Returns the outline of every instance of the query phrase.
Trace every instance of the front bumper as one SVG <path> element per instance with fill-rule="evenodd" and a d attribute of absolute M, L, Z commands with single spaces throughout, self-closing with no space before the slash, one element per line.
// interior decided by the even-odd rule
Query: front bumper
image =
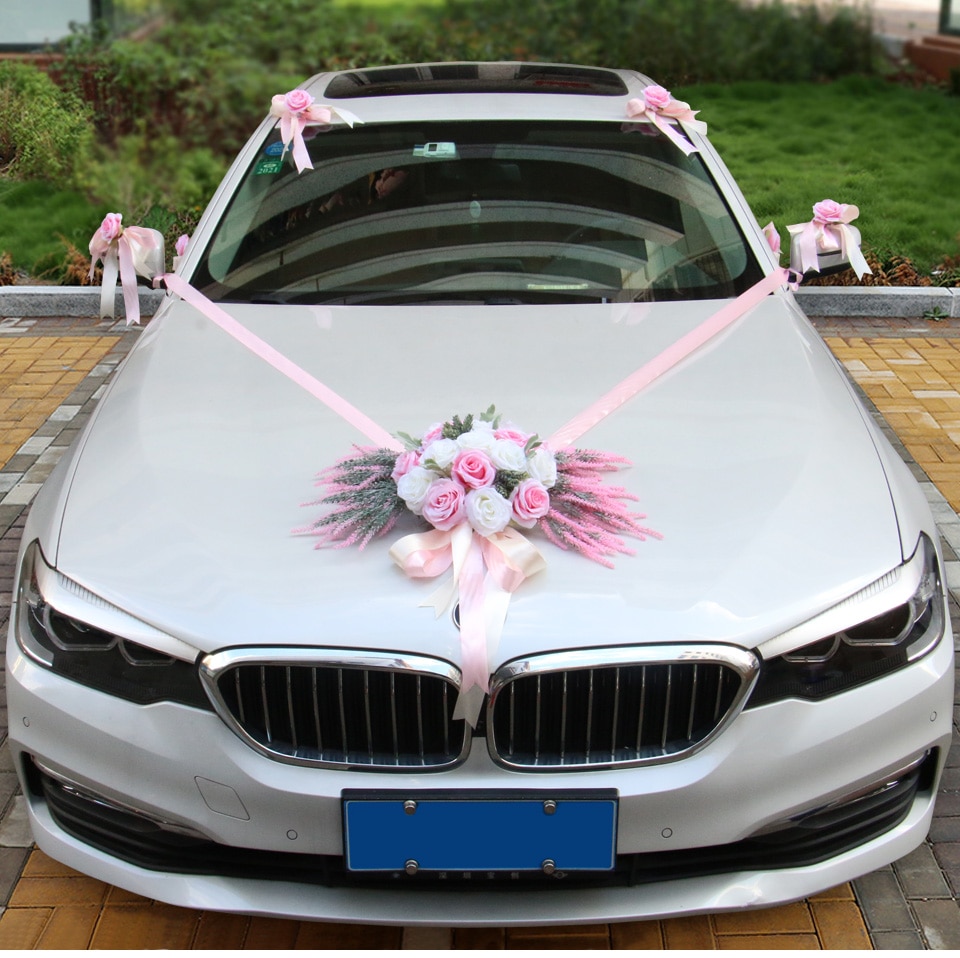
<path fill-rule="evenodd" d="M 708 747 L 682 761 L 640 768 L 559 774 L 524 774 L 496 767 L 476 740 L 465 764 L 446 772 L 410 774 L 346 772 L 282 765 L 250 750 L 213 713 L 167 703 L 139 707 L 57 677 L 8 647 L 10 745 L 22 779 L 36 841 L 44 851 L 74 868 L 145 896 L 183 906 L 296 918 L 405 924 L 494 925 L 611 921 L 717 911 L 795 900 L 878 868 L 906 854 L 922 841 L 929 827 L 939 772 L 951 739 L 952 652 L 948 638 L 923 660 L 871 684 L 818 703 L 785 701 L 744 712 Z M 508 879 L 390 875 L 360 882 L 342 873 L 341 791 L 345 789 L 398 790 L 423 790 L 614 789 L 619 793 L 618 863 L 633 874 L 585 879 Z M 758 833 L 790 835 L 791 819 L 837 802 L 851 810 L 853 797 L 871 791 L 926 756 L 926 761 L 877 826 L 841 841 L 842 819 L 819 854 L 803 856 L 794 846 L 764 858 L 728 854 L 756 842 Z M 109 818 L 122 825 L 124 810 L 137 809 L 150 827 L 176 849 L 184 835 L 212 874 L 187 864 L 190 857 L 138 858 Z M 240 865 L 211 865 L 203 843 Z M 105 838 L 96 839 L 96 808 L 106 809 Z"/>

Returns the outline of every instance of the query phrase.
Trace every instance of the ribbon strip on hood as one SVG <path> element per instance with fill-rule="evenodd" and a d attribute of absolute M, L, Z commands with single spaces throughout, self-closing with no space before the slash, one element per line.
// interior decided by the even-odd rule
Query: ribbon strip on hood
<path fill-rule="evenodd" d="M 438 617 L 459 598 L 462 683 L 454 714 L 475 727 L 488 686 L 492 659 L 500 640 L 511 595 L 525 579 L 545 568 L 545 561 L 534 545 L 512 526 L 487 538 L 476 533 L 464 521 L 447 532 L 435 529 L 403 537 L 390 548 L 390 556 L 410 578 L 435 578 L 452 567 L 454 575 L 421 604 L 435 608 Z M 789 271 L 779 268 L 725 306 L 640 369 L 552 436 L 548 443 L 555 449 L 570 445 L 579 436 L 747 312 L 773 290 L 789 281 Z M 404 448 L 393 436 L 315 378 L 258 337 L 176 274 L 164 274 L 156 279 L 256 355 L 317 398 L 378 445 L 400 453 Z"/>

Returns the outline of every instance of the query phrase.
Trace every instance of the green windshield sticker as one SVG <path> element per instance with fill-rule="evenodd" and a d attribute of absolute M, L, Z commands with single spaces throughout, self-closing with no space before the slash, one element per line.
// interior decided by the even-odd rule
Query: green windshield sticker
<path fill-rule="evenodd" d="M 283 165 L 283 160 L 279 158 L 261 158 L 258 162 L 254 170 L 254 175 L 275 174 L 281 172 Z"/>

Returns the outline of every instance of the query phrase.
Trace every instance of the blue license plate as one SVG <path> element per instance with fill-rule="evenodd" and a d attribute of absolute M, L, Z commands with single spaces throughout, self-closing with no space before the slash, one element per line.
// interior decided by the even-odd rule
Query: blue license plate
<path fill-rule="evenodd" d="M 573 871 L 613 869 L 615 861 L 617 813 L 617 795 L 611 791 L 584 793 L 491 793 L 375 793 L 344 791 L 343 796 L 344 844 L 347 868 L 351 871 L 458 871 Z"/>

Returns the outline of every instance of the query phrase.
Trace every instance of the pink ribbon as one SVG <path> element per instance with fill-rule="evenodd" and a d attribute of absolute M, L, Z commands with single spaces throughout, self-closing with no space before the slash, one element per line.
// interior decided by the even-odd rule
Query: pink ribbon
<path fill-rule="evenodd" d="M 360 120 L 354 114 L 342 109 L 316 104 L 312 95 L 301 89 L 294 89 L 283 95 L 276 95 L 272 98 L 270 114 L 279 118 L 281 138 L 285 148 L 290 147 L 295 164 L 299 173 L 306 169 L 314 169 L 306 146 L 303 134 L 307 125 L 331 125 L 335 114 L 351 127 Z"/>
<path fill-rule="evenodd" d="M 779 268 L 722 308 L 615 386 L 598 400 L 555 432 L 546 442 L 551 449 L 560 449 L 572 445 L 581 436 L 659 377 L 674 367 L 756 305 L 778 287 L 790 281 L 789 271 Z"/>
<path fill-rule="evenodd" d="M 545 568 L 545 561 L 537 549 L 517 530 L 510 528 L 489 537 L 478 535 L 465 521 L 448 531 L 434 530 L 402 537 L 391 548 L 389 554 L 405 574 L 413 578 L 433 578 L 441 575 L 452 566 L 454 576 L 420 604 L 433 607 L 438 618 L 459 598 L 459 611 L 462 679 L 454 716 L 476 726 L 484 697 L 489 690 L 490 658 L 499 644 L 511 594 L 529 577 Z"/>
<path fill-rule="evenodd" d="M 645 120 L 651 122 L 662 132 L 687 156 L 699 149 L 680 134 L 668 120 L 686 124 L 695 131 L 705 135 L 707 131 L 707 124 L 695 118 L 698 111 L 693 111 L 686 102 L 677 100 L 664 88 L 656 85 L 650 85 L 643 90 L 642 98 L 634 98 L 628 101 L 626 108 L 628 118 L 636 120 Z"/>
<path fill-rule="evenodd" d="M 398 440 L 346 400 L 250 331 L 188 283 L 175 274 L 167 273 L 155 279 L 155 284 L 160 282 L 195 308 L 245 347 L 330 408 L 374 443 L 397 452 L 402 452 L 404 447 Z"/>
<path fill-rule="evenodd" d="M 858 207 L 851 204 L 839 204 L 831 200 L 825 200 L 813 206 L 814 218 L 808 223 L 791 225 L 787 227 L 793 239 L 793 253 L 791 266 L 802 274 L 810 271 L 819 272 L 819 252 L 840 251 L 842 256 L 855 271 L 859 278 L 872 272 L 863 255 L 855 234 L 849 224 L 860 215 Z"/>
<path fill-rule="evenodd" d="M 136 277 L 138 273 L 151 280 L 155 277 L 149 261 L 149 251 L 159 249 L 159 244 L 153 231 L 138 227 L 121 227 L 121 214 L 109 213 L 89 242 L 91 261 L 89 279 L 93 279 L 97 261 L 103 261 L 103 276 L 101 288 L 100 317 L 113 319 L 115 290 L 118 274 L 121 282 L 127 325 L 138 325 L 140 320 L 139 299 Z"/>

